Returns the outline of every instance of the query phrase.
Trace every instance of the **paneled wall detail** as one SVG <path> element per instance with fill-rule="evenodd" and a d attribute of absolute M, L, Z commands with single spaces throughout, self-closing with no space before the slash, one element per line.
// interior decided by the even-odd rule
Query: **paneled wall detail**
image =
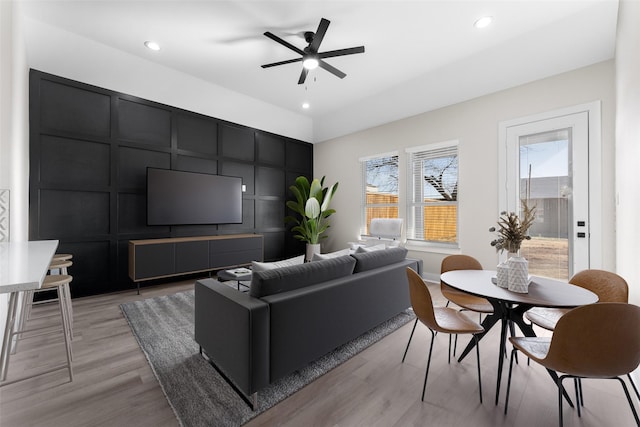
<path fill-rule="evenodd" d="M 0 189 L 0 242 L 8 242 L 10 239 L 9 227 L 10 203 L 10 191 L 6 189 Z"/>
<path fill-rule="evenodd" d="M 128 240 L 244 233 L 262 234 L 264 238 L 264 260 L 274 260 L 302 253 L 304 248 L 290 235 L 283 220 L 286 214 L 285 198 L 290 197 L 288 188 L 299 174 L 312 177 L 313 149 L 311 144 L 255 129 L 36 71 L 30 70 L 30 240 L 60 239 L 59 251 L 74 254 L 72 293 L 77 296 L 134 288 L 128 276 Z M 147 167 L 161 168 L 242 177 L 246 190 L 243 196 L 243 224 L 191 226 L 146 226 L 146 171 Z"/>

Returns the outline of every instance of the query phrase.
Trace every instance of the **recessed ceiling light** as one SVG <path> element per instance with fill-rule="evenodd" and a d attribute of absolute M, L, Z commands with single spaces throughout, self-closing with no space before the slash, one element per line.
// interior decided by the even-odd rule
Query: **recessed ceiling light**
<path fill-rule="evenodd" d="M 304 109 L 308 109 L 310 108 L 310 104 L 308 102 L 304 102 L 302 105 L 303 110 Z"/>
<path fill-rule="evenodd" d="M 479 29 L 484 28 L 490 25 L 493 20 L 493 16 L 484 16 L 475 21 L 474 26 Z"/>
<path fill-rule="evenodd" d="M 157 42 L 151 41 L 145 41 L 144 44 L 147 48 L 154 51 L 158 51 L 160 50 L 160 46 Z"/>

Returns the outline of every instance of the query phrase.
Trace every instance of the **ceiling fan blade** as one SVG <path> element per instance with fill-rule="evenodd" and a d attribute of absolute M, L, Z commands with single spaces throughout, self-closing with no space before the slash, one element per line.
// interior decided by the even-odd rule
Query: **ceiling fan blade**
<path fill-rule="evenodd" d="M 341 71 L 327 63 L 322 60 L 319 61 L 319 66 L 329 72 L 342 79 L 342 78 L 347 77 L 345 73 Z"/>
<path fill-rule="evenodd" d="M 339 56 L 355 54 L 364 53 L 364 46 L 360 46 L 358 47 L 348 48 L 318 53 L 319 58 L 326 58 Z"/>
<path fill-rule="evenodd" d="M 276 66 L 283 65 L 291 63 L 298 62 L 302 61 L 303 58 L 298 58 L 294 59 L 288 60 L 278 62 L 261 65 L 262 68 L 267 68 Z"/>
<path fill-rule="evenodd" d="M 303 67 L 298 83 L 299 85 L 304 83 L 305 81 L 309 70 Z"/>
<path fill-rule="evenodd" d="M 282 45 L 292 50 L 301 55 L 305 55 L 305 52 L 288 42 L 273 34 L 269 32 L 265 32 L 264 35 Z"/>
<path fill-rule="evenodd" d="M 317 52 L 322 41 L 328 28 L 330 21 L 322 17 L 318 27 L 318 28 L 309 47 L 311 52 Z"/>

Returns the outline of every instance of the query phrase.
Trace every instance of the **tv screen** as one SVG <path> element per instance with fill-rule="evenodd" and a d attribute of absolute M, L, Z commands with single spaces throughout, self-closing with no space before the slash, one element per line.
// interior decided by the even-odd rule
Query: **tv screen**
<path fill-rule="evenodd" d="M 147 168 L 147 225 L 154 225 L 236 224 L 242 223 L 242 178 L 153 168 Z"/>

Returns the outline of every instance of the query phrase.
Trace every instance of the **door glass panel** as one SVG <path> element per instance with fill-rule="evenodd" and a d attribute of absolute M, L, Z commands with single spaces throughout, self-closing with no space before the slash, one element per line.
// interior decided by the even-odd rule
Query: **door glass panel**
<path fill-rule="evenodd" d="M 536 219 L 529 231 L 532 240 L 525 240 L 521 247 L 521 253 L 529 262 L 529 274 L 566 280 L 570 277 L 572 264 L 569 236 L 571 235 L 572 201 L 571 128 L 529 135 L 519 137 L 520 198 L 528 200 L 530 206 L 536 206 Z"/>

